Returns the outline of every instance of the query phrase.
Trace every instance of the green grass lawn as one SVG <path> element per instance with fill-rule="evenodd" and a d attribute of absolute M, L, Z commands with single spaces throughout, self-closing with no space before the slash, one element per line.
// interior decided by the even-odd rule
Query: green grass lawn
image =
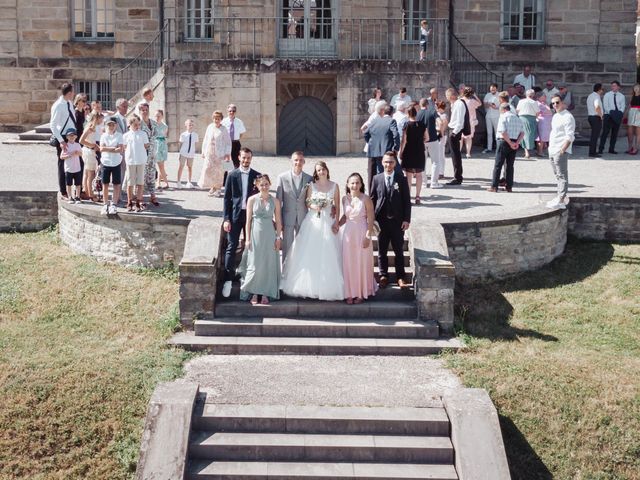
<path fill-rule="evenodd" d="M 139 271 L 101 265 L 87 257 L 75 255 L 57 241 L 56 232 L 22 235 L 0 235 L 0 479 L 132 479 L 147 404 L 156 383 L 178 377 L 187 354 L 163 346 L 177 322 L 178 277 L 173 270 Z M 460 288 L 456 293 L 459 313 L 470 348 L 467 352 L 445 356 L 466 385 L 487 388 L 499 411 L 513 479 L 640 479 L 640 246 L 570 242 L 566 254 L 547 268 L 503 282 Z"/>
<path fill-rule="evenodd" d="M 640 479 L 640 246 L 571 241 L 564 256 L 542 270 L 501 282 L 459 288 L 456 294 L 457 311 L 470 347 L 469 352 L 447 356 L 448 361 L 467 386 L 487 388 L 498 410 L 513 479 Z"/>
<path fill-rule="evenodd" d="M 133 476 L 147 403 L 156 384 L 180 375 L 185 354 L 165 348 L 164 343 L 177 321 L 178 284 L 176 271 L 138 271 L 99 264 L 87 257 L 75 255 L 58 243 L 56 231 L 22 235 L 0 235 L 0 479 L 125 479 Z"/>

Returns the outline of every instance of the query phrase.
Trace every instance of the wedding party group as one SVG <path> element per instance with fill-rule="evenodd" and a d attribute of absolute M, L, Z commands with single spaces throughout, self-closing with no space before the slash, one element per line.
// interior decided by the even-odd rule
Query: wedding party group
<path fill-rule="evenodd" d="M 277 176 L 275 196 L 270 193 L 272 183 L 270 177 L 251 168 L 252 151 L 244 146 L 240 151 L 239 167 L 229 172 L 225 183 L 223 212 L 224 218 L 223 228 L 227 235 L 227 244 L 224 261 L 225 274 L 222 295 L 229 298 L 236 273 L 240 274 L 240 299 L 264 305 L 280 298 L 281 292 L 289 296 L 358 304 L 375 295 L 379 288 L 385 288 L 389 283 L 388 247 L 390 243 L 395 255 L 396 283 L 402 288 L 406 287 L 403 249 L 404 233 L 409 227 L 411 219 L 411 201 L 407 179 L 397 168 L 396 152 L 390 151 L 383 156 L 383 172 L 375 176 L 369 194 L 365 194 L 365 182 L 359 173 L 353 173 L 347 177 L 344 196 L 340 192 L 339 184 L 331 180 L 329 168 L 323 160 L 315 163 L 311 174 L 304 172 L 304 153 L 298 150 L 291 155 L 291 169 Z M 377 237 L 379 274 L 377 281 L 374 275 L 373 237 Z M 244 229 L 244 248 L 240 264 L 236 269 L 236 252 Z"/>

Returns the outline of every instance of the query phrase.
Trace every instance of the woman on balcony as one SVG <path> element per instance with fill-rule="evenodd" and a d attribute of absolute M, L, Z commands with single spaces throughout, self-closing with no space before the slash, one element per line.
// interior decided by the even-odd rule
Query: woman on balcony
<path fill-rule="evenodd" d="M 223 178 L 224 170 L 232 170 L 231 155 L 232 146 L 230 137 L 226 128 L 222 125 L 223 115 L 222 111 L 214 111 L 212 116 L 213 122 L 207 128 L 202 146 L 202 153 L 204 160 L 204 165 L 198 183 L 200 187 L 209 189 L 208 196 L 222 197 Z"/>

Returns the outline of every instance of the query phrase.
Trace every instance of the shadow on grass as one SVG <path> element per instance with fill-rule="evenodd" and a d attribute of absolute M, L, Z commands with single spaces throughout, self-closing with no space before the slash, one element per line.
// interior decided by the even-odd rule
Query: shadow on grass
<path fill-rule="evenodd" d="M 519 337 L 529 337 L 547 341 L 557 341 L 556 337 L 529 329 L 524 329 L 511 326 L 510 321 L 514 308 L 505 297 L 504 293 L 529 290 L 550 289 L 578 282 L 596 273 L 613 258 L 614 248 L 610 243 L 600 242 L 585 242 L 571 238 L 563 255 L 548 265 L 536 271 L 525 273 L 500 281 L 490 281 L 469 285 L 457 285 L 455 295 L 457 324 L 467 333 L 473 336 L 497 340 L 515 340 Z M 629 258 L 630 263 L 635 263 L 637 259 Z"/>
<path fill-rule="evenodd" d="M 499 418 L 506 454 L 511 476 L 513 480 L 550 480 L 554 477 L 540 458 L 527 441 L 525 437 L 513 422 L 507 417 L 500 415 Z"/>

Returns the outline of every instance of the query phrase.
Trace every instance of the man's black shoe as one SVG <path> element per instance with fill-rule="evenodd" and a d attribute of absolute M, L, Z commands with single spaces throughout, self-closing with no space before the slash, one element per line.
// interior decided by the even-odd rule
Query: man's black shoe
<path fill-rule="evenodd" d="M 456 180 L 455 179 L 446 183 L 446 185 L 458 185 L 462 184 L 462 181 Z"/>
<path fill-rule="evenodd" d="M 616 154 L 619 152 L 614 151 L 610 151 L 607 153 L 612 154 Z"/>

